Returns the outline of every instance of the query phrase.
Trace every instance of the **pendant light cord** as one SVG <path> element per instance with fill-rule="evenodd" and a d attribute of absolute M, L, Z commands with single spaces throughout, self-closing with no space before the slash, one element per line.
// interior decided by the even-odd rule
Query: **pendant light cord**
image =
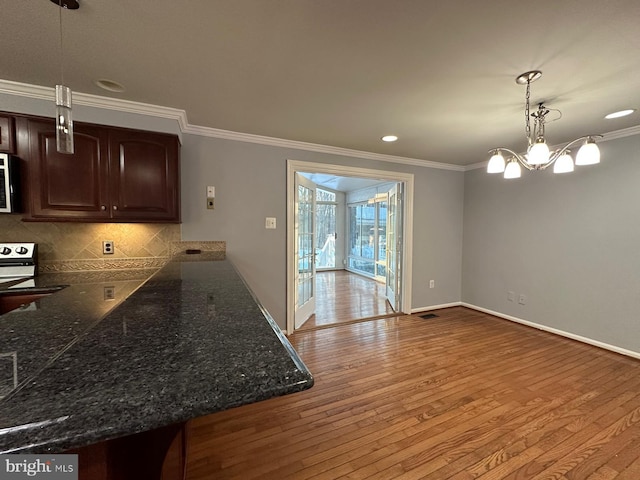
<path fill-rule="evenodd" d="M 60 0 L 59 7 L 59 18 L 60 40 L 60 60 L 61 80 L 61 84 L 64 85 L 64 61 L 63 38 L 62 15 L 63 6 L 62 5 L 62 0 Z"/>

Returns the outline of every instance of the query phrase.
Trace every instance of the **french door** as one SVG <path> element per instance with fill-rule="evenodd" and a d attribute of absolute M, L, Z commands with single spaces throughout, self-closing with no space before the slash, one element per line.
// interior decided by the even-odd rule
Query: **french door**
<path fill-rule="evenodd" d="M 294 257 L 297 263 L 295 285 L 295 329 L 299 328 L 315 311 L 315 240 L 316 235 L 315 228 L 315 203 L 316 197 L 315 184 L 296 173 L 295 180 L 295 187 L 296 193 L 294 210 L 295 214 L 294 222 L 295 232 Z"/>
<path fill-rule="evenodd" d="M 392 308 L 397 312 L 400 308 L 400 281 L 402 277 L 401 267 L 402 265 L 402 210 L 402 183 L 397 183 L 388 193 L 386 243 L 387 269 L 386 267 L 386 296 Z"/>

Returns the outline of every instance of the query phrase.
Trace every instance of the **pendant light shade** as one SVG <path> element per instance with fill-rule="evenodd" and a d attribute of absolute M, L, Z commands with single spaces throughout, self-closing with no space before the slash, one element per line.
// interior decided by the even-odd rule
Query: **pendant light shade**
<path fill-rule="evenodd" d="M 62 85 L 56 85 L 55 89 L 56 93 L 56 140 L 57 150 L 59 153 L 74 154 L 74 149 L 73 127 L 72 110 L 72 94 L 69 87 Z"/>
<path fill-rule="evenodd" d="M 543 165 L 549 162 L 549 158 L 550 152 L 548 147 L 543 138 L 539 137 L 529 150 L 527 157 L 528 163 L 531 165 Z"/>
<path fill-rule="evenodd" d="M 517 161 L 511 160 L 507 165 L 504 174 L 504 178 L 506 179 L 521 178 L 521 169 L 520 165 Z"/>
<path fill-rule="evenodd" d="M 553 171 L 555 173 L 569 173 L 574 171 L 574 162 L 568 151 L 561 155 L 555 163 Z"/>
<path fill-rule="evenodd" d="M 500 173 L 504 172 L 505 168 L 505 162 L 504 158 L 499 150 L 497 150 L 490 159 L 487 168 L 487 173 Z"/>
<path fill-rule="evenodd" d="M 576 159 L 576 165 L 589 165 L 596 164 L 600 162 L 600 152 L 598 147 L 594 140 L 590 136 L 586 141 L 580 148 L 577 154 Z"/>

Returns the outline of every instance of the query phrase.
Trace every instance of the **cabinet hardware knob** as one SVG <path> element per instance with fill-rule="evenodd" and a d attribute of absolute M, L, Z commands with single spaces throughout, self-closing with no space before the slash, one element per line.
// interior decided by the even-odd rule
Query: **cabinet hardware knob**
<path fill-rule="evenodd" d="M 100 209 L 103 211 L 107 210 L 106 209 L 106 206 L 105 205 L 101 205 Z"/>
<path fill-rule="evenodd" d="M 118 210 L 118 209 L 117 205 L 114 205 L 113 208 L 113 210 Z"/>

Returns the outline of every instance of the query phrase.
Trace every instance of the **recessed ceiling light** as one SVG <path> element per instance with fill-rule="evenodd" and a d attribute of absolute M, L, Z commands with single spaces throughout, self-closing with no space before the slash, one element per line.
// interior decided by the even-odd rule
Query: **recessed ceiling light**
<path fill-rule="evenodd" d="M 398 140 L 398 137 L 394 135 L 387 135 L 380 138 L 385 142 L 394 142 Z"/>
<path fill-rule="evenodd" d="M 631 114 L 635 112 L 635 109 L 625 109 L 627 110 L 623 110 L 611 113 L 605 116 L 605 119 L 612 119 L 626 116 Z"/>
<path fill-rule="evenodd" d="M 94 83 L 99 87 L 105 90 L 112 92 L 120 93 L 125 91 L 125 87 L 121 84 L 115 81 L 110 80 L 106 79 L 99 79 Z"/>

